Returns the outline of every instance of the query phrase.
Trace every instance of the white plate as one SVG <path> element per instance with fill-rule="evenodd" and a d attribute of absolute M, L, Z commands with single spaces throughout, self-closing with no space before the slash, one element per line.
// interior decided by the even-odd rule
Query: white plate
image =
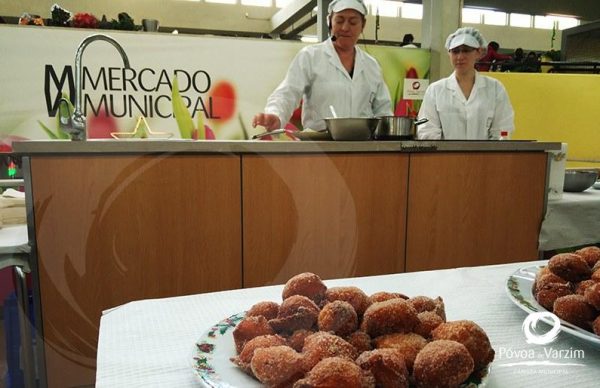
<path fill-rule="evenodd" d="M 508 277 L 506 285 L 506 290 L 509 297 L 516 305 L 528 313 L 542 311 L 548 311 L 538 303 L 533 295 L 533 285 L 536 274 L 545 266 L 529 266 L 518 270 Z M 591 332 L 582 329 L 561 319 L 561 330 L 566 333 L 570 334 L 595 346 L 600 347 L 600 337 Z M 543 321 L 549 324 L 553 323 L 548 319 L 542 318 Z"/>
<path fill-rule="evenodd" d="M 264 387 L 257 380 L 245 373 L 231 362 L 230 358 L 235 356 L 235 346 L 232 333 L 234 328 L 245 317 L 245 311 L 231 316 L 219 322 L 213 326 L 201 336 L 194 346 L 191 359 L 194 372 L 204 386 L 212 388 L 255 388 Z M 460 388 L 481 388 L 485 386 L 489 372 L 489 368 L 481 372 L 479 376 L 472 375 Z"/>

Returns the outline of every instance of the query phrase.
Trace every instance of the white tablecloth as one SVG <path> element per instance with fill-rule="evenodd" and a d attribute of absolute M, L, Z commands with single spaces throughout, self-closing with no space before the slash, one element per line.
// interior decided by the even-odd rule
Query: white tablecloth
<path fill-rule="evenodd" d="M 411 273 L 327 281 L 327 286 L 356 285 L 369 294 L 382 290 L 402 292 L 410 296 L 423 295 L 444 298 L 448 320 L 468 319 L 477 322 L 487 333 L 496 352 L 487 387 L 591 387 L 600 385 L 600 350 L 563 332 L 555 342 L 544 346 L 527 344 L 521 327 L 527 314 L 511 302 L 506 293 L 506 278 L 519 268 L 542 262 L 524 263 Z M 264 300 L 280 301 L 282 285 L 162 299 L 137 301 L 106 311 L 101 319 L 97 360 L 96 387 L 191 387 L 200 386 L 191 366 L 191 358 L 195 342 L 211 326 L 224 318 L 249 308 L 252 304 Z M 546 360 L 568 364 L 559 366 L 527 366 L 528 359 L 511 358 L 520 350 L 533 351 L 545 358 L 543 349 L 583 350 L 586 358 L 574 360 Z"/>
<path fill-rule="evenodd" d="M 30 251 L 30 247 L 28 243 L 28 238 L 27 225 L 23 224 L 16 225 L 4 226 L 0 228 L 0 268 L 5 268 L 15 265 L 19 265 L 23 266 L 25 271 L 29 273 L 29 263 L 27 258 L 22 255 L 16 255 L 14 254 L 29 253 Z"/>
<path fill-rule="evenodd" d="M 552 200 L 548 201 L 546 214 L 542 223 L 539 239 L 539 250 L 544 251 L 553 250 L 597 243 L 600 242 L 600 190 L 592 188 L 580 193 L 574 193 L 564 192 L 562 199 Z"/>

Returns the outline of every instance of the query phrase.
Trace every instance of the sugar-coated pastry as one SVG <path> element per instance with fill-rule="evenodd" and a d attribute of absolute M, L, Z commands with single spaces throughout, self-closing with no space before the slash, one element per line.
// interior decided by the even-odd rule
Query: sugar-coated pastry
<path fill-rule="evenodd" d="M 465 320 L 460 320 L 443 323 L 431 332 L 433 340 L 451 340 L 459 342 L 465 346 L 473 358 L 475 371 L 485 368 L 494 358 L 495 353 L 491 345 L 488 337 L 484 330 L 473 321 Z"/>
<path fill-rule="evenodd" d="M 233 331 L 233 336 L 237 354 L 241 352 L 246 342 L 258 336 L 263 335 L 275 334 L 275 332 L 264 316 L 254 316 L 252 317 L 247 317 L 240 321 Z"/>
<path fill-rule="evenodd" d="M 267 348 L 260 348 L 256 349 L 251 361 L 251 369 L 254 376 L 262 383 L 268 387 L 277 387 L 290 386 L 304 375 L 302 356 L 297 352 L 288 346 L 275 346 Z"/>
<path fill-rule="evenodd" d="M 594 246 L 589 246 L 580 249 L 574 252 L 583 258 L 587 263 L 590 268 L 600 261 L 600 247 Z"/>
<path fill-rule="evenodd" d="M 242 350 L 238 356 L 231 358 L 232 361 L 247 373 L 252 373 L 250 364 L 253 356 L 256 349 L 283 345 L 287 344 L 285 339 L 278 335 L 262 335 L 253 338 L 246 342 Z"/>
<path fill-rule="evenodd" d="M 339 357 L 331 357 L 322 360 L 315 365 L 306 375 L 306 377 L 296 382 L 293 387 L 300 388 L 375 388 L 375 381 L 372 374 L 368 371 L 363 369 L 353 362 L 347 359 Z"/>
<path fill-rule="evenodd" d="M 474 362 L 469 352 L 465 346 L 458 342 L 450 340 L 434 340 L 426 345 L 417 356 L 414 363 L 413 372 L 413 377 L 417 387 L 422 388 L 453 388 L 457 387 L 468 378 L 474 369 Z"/>
<path fill-rule="evenodd" d="M 597 283 L 596 281 L 589 279 L 588 280 L 584 280 L 578 283 L 574 284 L 575 293 L 580 295 L 584 295 L 586 289 L 592 285 Z"/>
<path fill-rule="evenodd" d="M 257 303 L 250 308 L 246 313 L 246 317 L 253 316 L 264 316 L 268 320 L 276 318 L 279 312 L 279 304 L 275 302 L 269 301 L 263 301 L 258 303 Z"/>
<path fill-rule="evenodd" d="M 344 338 L 345 340 L 356 348 L 359 354 L 365 351 L 371 350 L 373 349 L 371 337 L 366 333 L 360 330 L 357 330 Z"/>
<path fill-rule="evenodd" d="M 356 362 L 362 369 L 369 370 L 375 378 L 376 387 L 381 388 L 408 388 L 409 384 L 409 374 L 403 358 L 398 351 L 392 348 L 382 348 L 364 352 L 359 355 Z"/>
<path fill-rule="evenodd" d="M 382 302 L 390 299 L 394 299 L 398 298 L 403 299 L 408 301 L 409 297 L 401 293 L 391 292 L 381 291 L 373 294 L 369 296 L 368 301 L 369 299 L 369 305 L 378 302 Z"/>
<path fill-rule="evenodd" d="M 316 325 L 319 312 L 319 308 L 312 300 L 305 296 L 299 295 L 292 295 L 283 301 L 279 309 L 278 317 L 269 321 L 269 323 L 276 332 L 290 334 L 297 330 L 303 329 L 308 330 L 312 329 Z"/>
<path fill-rule="evenodd" d="M 595 284 L 591 285 L 585 290 L 584 295 L 586 302 L 591 305 L 598 310 L 600 310 L 600 283 L 593 283 Z"/>
<path fill-rule="evenodd" d="M 594 333 L 599 336 L 600 336 L 600 315 L 597 317 L 596 317 L 592 324 L 592 328 Z"/>
<path fill-rule="evenodd" d="M 445 321 L 440 316 L 440 315 L 434 311 L 424 311 L 417 315 L 419 322 L 413 330 L 413 332 L 425 338 L 430 338 L 432 330 Z"/>
<path fill-rule="evenodd" d="M 584 329 L 590 330 L 592 322 L 597 317 L 597 311 L 591 305 L 587 303 L 585 297 L 577 294 L 573 294 L 558 298 L 554 303 L 553 312 L 560 318 Z"/>
<path fill-rule="evenodd" d="M 343 287 L 331 287 L 327 289 L 326 294 L 326 301 L 331 302 L 337 300 L 345 301 L 351 304 L 359 317 L 363 317 L 362 316 L 369 305 L 369 298 L 362 290 L 357 287 L 351 286 L 345 286 Z"/>
<path fill-rule="evenodd" d="M 358 326 L 358 317 L 354 308 L 350 303 L 340 300 L 335 300 L 324 305 L 318 316 L 318 326 L 319 330 L 324 331 L 331 332 L 342 337 L 348 335 L 357 330 Z"/>
<path fill-rule="evenodd" d="M 360 328 L 372 337 L 393 333 L 397 333 L 410 332 L 419 322 L 416 310 L 406 300 L 397 298 L 375 303 L 369 306 L 365 312 Z"/>
<path fill-rule="evenodd" d="M 565 284 L 555 283 L 547 283 L 539 289 L 535 295 L 535 299 L 545 308 L 550 311 L 552 311 L 555 300 L 563 296 L 569 295 L 573 293 L 570 283 Z"/>
<path fill-rule="evenodd" d="M 569 285 L 571 283 L 549 271 L 545 273 L 537 275 L 534 281 L 533 292 L 535 294 L 542 288 L 546 285 L 552 283 Z"/>
<path fill-rule="evenodd" d="M 307 337 L 316 331 L 311 330 L 301 329 L 295 331 L 287 338 L 287 342 L 290 347 L 299 352 L 301 352 L 304 345 L 304 342 Z"/>
<path fill-rule="evenodd" d="M 340 357 L 345 358 L 351 361 L 354 361 L 358 355 L 357 350 L 349 343 L 340 337 L 326 332 L 319 331 L 309 336 L 305 340 L 303 350 L 305 368 L 307 371 L 311 369 L 321 360 L 330 357 Z"/>
<path fill-rule="evenodd" d="M 306 272 L 294 276 L 287 281 L 282 292 L 282 299 L 284 300 L 293 295 L 303 295 L 314 301 L 318 306 L 325 297 L 325 295 L 327 288 L 319 276 L 313 273 Z"/>
<path fill-rule="evenodd" d="M 374 347 L 378 349 L 385 348 L 392 348 L 399 352 L 399 354 L 403 356 L 407 367 L 410 372 L 412 370 L 414 361 L 417 355 L 427 344 L 427 340 L 423 337 L 415 333 L 393 333 L 374 338 Z"/>
<path fill-rule="evenodd" d="M 571 282 L 578 282 L 590 278 L 591 273 L 591 269 L 585 260 L 579 255 L 572 253 L 562 253 L 552 256 L 548 262 L 548 267 L 551 272 L 560 277 Z"/>

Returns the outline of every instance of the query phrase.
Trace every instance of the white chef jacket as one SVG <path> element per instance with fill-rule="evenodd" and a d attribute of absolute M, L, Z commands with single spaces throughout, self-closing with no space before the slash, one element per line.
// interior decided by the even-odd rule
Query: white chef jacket
<path fill-rule="evenodd" d="M 368 117 L 392 115 L 390 94 L 383 80 L 381 69 L 376 60 L 356 46 L 356 52 L 353 76 L 351 77 L 343 66 L 330 39 L 321 43 L 305 47 L 299 52 L 291 63 L 285 78 L 267 100 L 265 112 L 279 116 L 282 127 L 286 124 L 302 98 L 302 127 L 317 130 L 327 128 L 323 118 L 333 117 L 329 105 L 333 106 L 338 117 Z"/>
<path fill-rule="evenodd" d="M 419 139 L 458 139 L 479 140 L 498 139 L 501 131 L 514 132 L 514 112 L 505 88 L 499 81 L 493 78 L 476 73 L 474 86 L 468 100 L 463 95 L 454 72 L 451 76 L 432 83 L 427 89 L 419 113 L 419 118 L 428 118 L 428 122 L 418 126 L 417 135 Z"/>

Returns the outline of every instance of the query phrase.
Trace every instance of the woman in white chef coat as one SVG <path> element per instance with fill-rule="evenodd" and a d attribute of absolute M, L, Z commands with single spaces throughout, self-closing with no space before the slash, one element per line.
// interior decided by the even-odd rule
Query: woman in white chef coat
<path fill-rule="evenodd" d="M 328 21 L 331 37 L 324 42 L 303 48 L 296 56 L 290 66 L 285 78 L 268 99 L 264 112 L 254 116 L 252 123 L 253 127 L 259 125 L 271 130 L 284 127 L 302 99 L 302 127 L 316 130 L 325 129 L 326 125 L 323 119 L 332 116 L 329 106 L 333 106 L 338 117 L 366 117 L 392 115 L 390 94 L 383 80 L 381 68 L 374 58 L 359 48 L 356 44 L 365 26 L 367 9 L 362 0 L 333 0 L 328 7 Z"/>
<path fill-rule="evenodd" d="M 426 91 L 419 113 L 419 118 L 428 118 L 428 122 L 418 126 L 417 134 L 419 139 L 448 139 L 491 140 L 498 139 L 502 131 L 510 132 L 514 131 L 514 112 L 505 88 L 498 80 L 478 73 L 475 69 L 475 64 L 483 55 L 487 45 L 485 40 L 478 30 L 469 27 L 459 29 L 448 37 L 445 46 L 449 53 L 450 60 L 454 68 L 454 72 L 447 78 L 442 79 L 431 84 Z"/>

